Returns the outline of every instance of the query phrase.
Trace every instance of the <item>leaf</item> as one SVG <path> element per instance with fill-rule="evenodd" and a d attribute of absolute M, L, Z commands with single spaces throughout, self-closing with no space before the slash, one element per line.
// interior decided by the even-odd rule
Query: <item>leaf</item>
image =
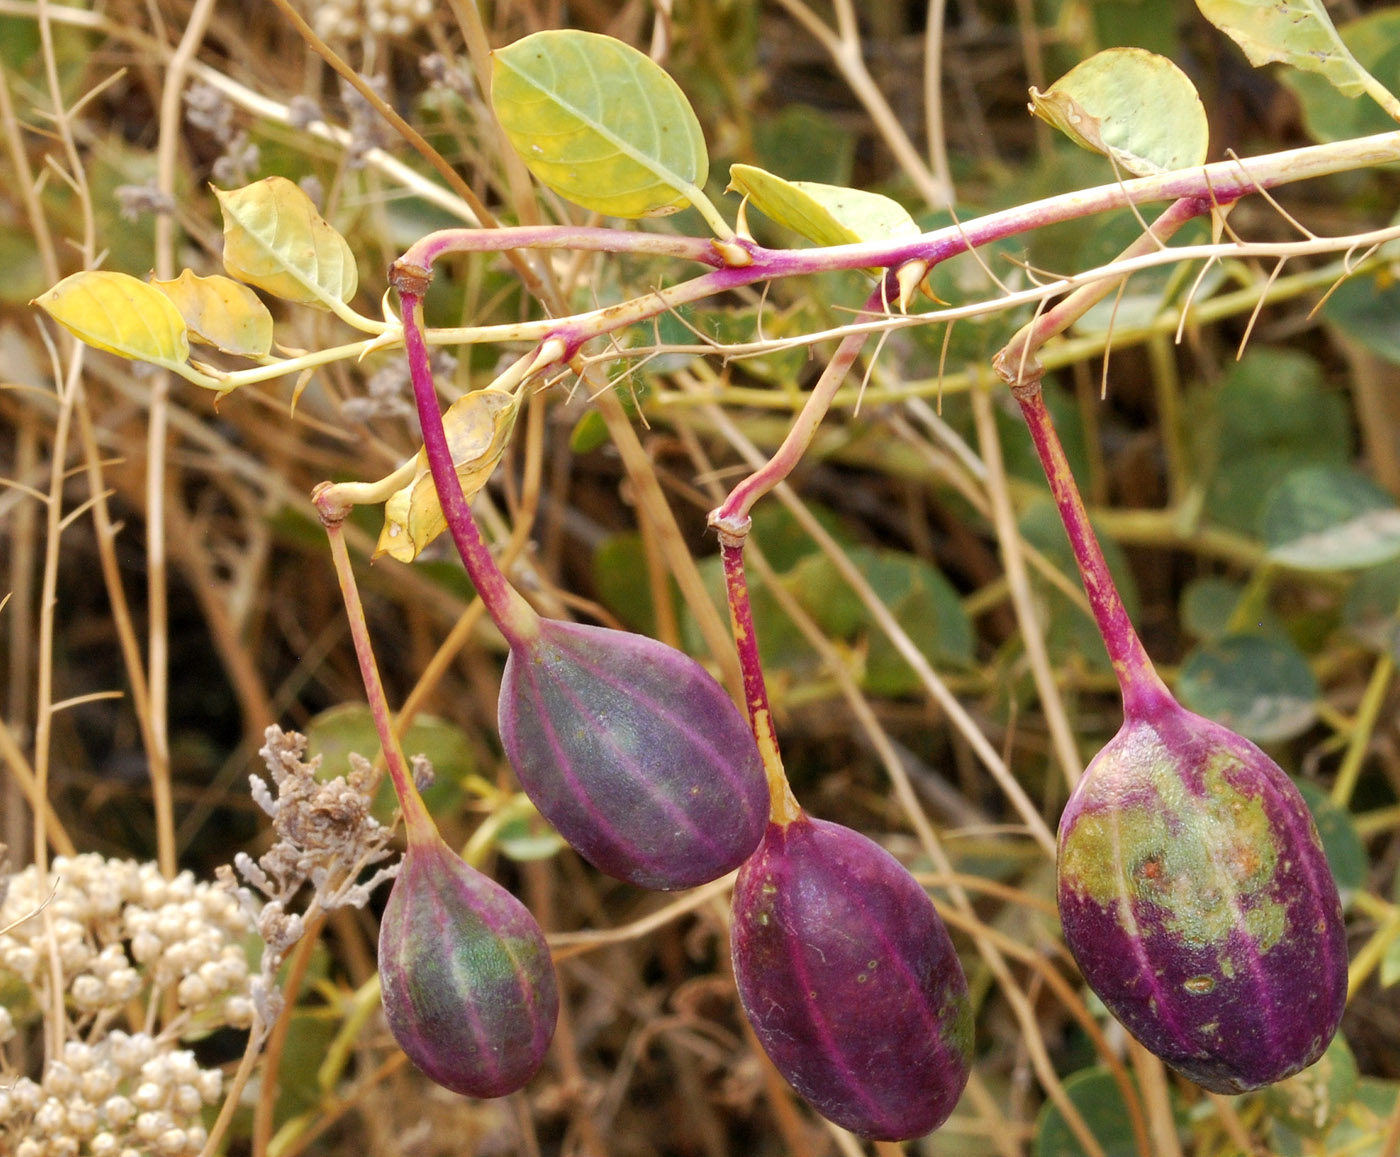
<path fill-rule="evenodd" d="M 344 237 L 322 218 L 305 192 L 287 178 L 273 176 L 233 191 L 214 189 L 222 210 L 224 225 L 224 265 L 231 276 L 283 299 L 328 310 L 353 298 L 358 285 L 358 272 L 353 251 Z"/>
<path fill-rule="evenodd" d="M 739 192 L 768 217 L 820 246 L 838 245 L 918 236 L 921 230 L 904 207 L 886 196 L 861 190 L 813 182 L 788 181 L 753 165 L 735 164 L 731 166 L 729 190 Z"/>
<path fill-rule="evenodd" d="M 216 275 L 201 278 L 187 268 L 174 280 L 164 281 L 153 279 L 150 283 L 172 300 L 183 317 L 191 338 L 213 346 L 226 353 L 249 357 L 264 357 L 270 352 L 273 336 L 273 319 L 266 306 L 250 288 L 229 278 Z"/>
<path fill-rule="evenodd" d="M 1239 634 L 1227 635 L 1191 651 L 1182 663 L 1176 691 L 1186 707 L 1226 726 L 1261 744 L 1295 737 L 1309 727 L 1316 718 L 1320 689 L 1302 653 L 1286 638 Z"/>
<path fill-rule="evenodd" d="M 87 345 L 127 358 L 170 368 L 182 368 L 189 357 L 190 349 L 186 323 L 172 301 L 156 287 L 126 274 L 109 271 L 84 271 L 68 276 L 32 302 Z"/>
<path fill-rule="evenodd" d="M 1053 84 L 1044 95 L 1033 87 L 1030 91 L 1032 113 L 1056 127 L 1081 146 L 1109 157 L 1120 167 L 1133 175 L 1148 176 L 1204 163 L 1208 150 L 1208 126 L 1202 103 L 1190 79 L 1170 60 L 1139 48 L 1109 48 L 1090 57 Z"/>
<path fill-rule="evenodd" d="M 1138 1150 L 1130 1122 L 1131 1118 L 1122 1093 L 1107 1067 L 1096 1066 L 1075 1073 L 1063 1080 L 1065 1092 L 1102 1148 L 1105 1157 L 1137 1157 Z M 1083 1157 L 1085 1150 L 1055 1104 L 1047 1099 L 1041 1109 L 1036 1122 L 1032 1151 L 1033 1157 Z"/>
<path fill-rule="evenodd" d="M 1389 495 L 1363 476 L 1345 467 L 1309 466 L 1291 471 L 1272 492 L 1261 516 L 1260 527 L 1271 560 L 1302 570 L 1339 570 L 1366 567 L 1400 556 L 1400 510 Z"/>
<path fill-rule="evenodd" d="M 443 416 L 450 451 L 464 495 L 469 501 L 487 481 L 507 446 L 520 404 L 514 396 L 499 390 L 485 389 L 464 395 L 450 406 Z M 419 450 L 415 479 L 385 502 L 385 520 L 374 555 L 387 554 L 400 562 L 410 562 L 446 528 L 446 522 L 424 450 Z"/>
<path fill-rule="evenodd" d="M 1357 1063 L 1343 1036 L 1338 1034 L 1318 1061 L 1301 1072 L 1268 1088 L 1262 1097 L 1272 1123 L 1281 1123 L 1299 1135 L 1319 1140 L 1327 1135 L 1349 1109 L 1357 1091 L 1358 1083 Z M 1329 1146 L 1326 1151 L 1336 1152 Z"/>
<path fill-rule="evenodd" d="M 1347 98 L 1318 74 L 1289 70 L 1278 77 L 1297 97 L 1300 103 L 1304 127 L 1308 135 L 1317 142 L 1339 141 L 1394 130 L 1395 123 L 1376 102 Z M 1400 10 L 1391 6 L 1340 25 L 1338 31 L 1343 42 L 1368 74 L 1393 91 L 1400 82 Z"/>
<path fill-rule="evenodd" d="M 492 106 L 511 144 L 533 174 L 549 188 L 582 207 L 611 216 L 633 218 L 671 214 L 694 203 L 708 174 L 708 157 L 700 124 L 679 85 L 658 65 L 636 49 L 610 37 L 574 30 L 549 30 L 529 35 L 493 53 Z"/>
<path fill-rule="evenodd" d="M 1347 97 L 1359 96 L 1375 83 L 1347 49 L 1320 0 L 1197 0 L 1197 6 L 1208 20 L 1237 43 L 1253 66 L 1258 67 L 1271 62 L 1283 62 L 1301 70 L 1320 74 Z"/>

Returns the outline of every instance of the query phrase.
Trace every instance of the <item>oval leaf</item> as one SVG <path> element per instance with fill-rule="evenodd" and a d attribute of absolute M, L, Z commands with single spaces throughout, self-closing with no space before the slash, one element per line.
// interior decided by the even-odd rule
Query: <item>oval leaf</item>
<path fill-rule="evenodd" d="M 345 238 L 322 218 L 305 192 L 287 178 L 273 176 L 236 190 L 214 190 L 224 216 L 224 265 L 231 276 L 283 299 L 325 309 L 350 300 L 358 287 L 358 272 L 353 252 Z"/>
<path fill-rule="evenodd" d="M 1270 560 L 1303 570 L 1335 570 L 1367 567 L 1400 556 L 1400 511 L 1390 496 L 1366 478 L 1348 469 L 1328 466 L 1311 466 L 1291 471 L 1272 493 L 1261 515 L 1261 527 Z"/>
<path fill-rule="evenodd" d="M 185 322 L 176 306 L 158 288 L 127 274 L 109 271 L 82 271 L 65 278 L 32 302 L 85 344 L 133 360 L 143 361 L 170 368 L 182 367 L 189 357 L 189 340 Z"/>
<path fill-rule="evenodd" d="M 248 286 L 222 276 L 199 277 L 186 268 L 177 279 L 168 281 L 152 280 L 151 284 L 171 299 L 184 319 L 191 338 L 212 346 L 226 353 L 248 357 L 264 357 L 270 352 L 273 336 L 273 319 L 266 306 Z"/>
<path fill-rule="evenodd" d="M 499 390 L 485 389 L 464 395 L 450 406 L 442 418 L 463 494 L 469 501 L 485 483 L 505 450 L 520 405 L 514 396 Z M 393 494 L 385 503 L 385 521 L 374 555 L 385 554 L 401 562 L 410 562 L 447 527 L 425 453 L 420 449 L 414 481 Z"/>
<path fill-rule="evenodd" d="M 731 166 L 729 189 L 745 196 L 766 216 L 820 246 L 837 245 L 917 236 L 921 232 L 908 212 L 892 199 L 876 193 L 814 182 L 786 180 L 755 166 L 735 164 Z"/>
<path fill-rule="evenodd" d="M 1227 636 L 1191 651 L 1181 666 L 1177 691 L 1184 706 L 1222 724 L 1261 744 L 1292 738 L 1308 728 L 1316 717 L 1320 689 L 1303 655 L 1288 639 L 1240 634 Z"/>
<path fill-rule="evenodd" d="M 493 53 L 493 108 L 512 146 L 540 182 L 576 204 L 607 215 L 626 218 L 665 215 L 687 207 L 698 198 L 708 171 L 708 158 L 699 121 L 677 83 L 646 55 L 611 37 L 574 30 L 549 30 L 527 36 Z"/>
<path fill-rule="evenodd" d="M 1321 0 L 1197 0 L 1197 6 L 1208 20 L 1237 43 L 1255 68 L 1273 62 L 1283 62 L 1301 70 L 1320 74 L 1343 94 L 1352 97 L 1360 95 L 1376 83 L 1345 46 Z"/>
<path fill-rule="evenodd" d="M 1190 79 L 1170 60 L 1139 48 L 1113 48 L 1095 54 L 1054 83 L 1044 95 L 1032 87 L 1030 111 L 1056 127 L 1081 146 L 1110 157 L 1122 170 L 1143 177 L 1204 163 L 1208 149 L 1208 126 L 1202 103 Z"/>

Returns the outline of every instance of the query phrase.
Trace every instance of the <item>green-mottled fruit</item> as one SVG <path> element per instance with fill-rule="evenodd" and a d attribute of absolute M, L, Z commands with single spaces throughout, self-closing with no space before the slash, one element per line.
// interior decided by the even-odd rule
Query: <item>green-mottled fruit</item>
<path fill-rule="evenodd" d="M 1317 1060 L 1338 1028 L 1347 988 L 1347 956 L 1340 899 L 1308 809 L 1288 777 L 1253 743 L 1168 701 L 1149 718 L 1131 719 L 1092 762 L 1066 808 L 1060 824 L 1058 898 L 1065 939 L 1091 988 L 1142 1044 L 1206 1090 L 1241 1093 L 1285 1078 Z"/>
<path fill-rule="evenodd" d="M 410 843 L 384 913 L 380 928 L 379 961 L 383 1006 L 391 1032 L 410 1059 L 430 1078 L 449 1089 L 474 1097 L 498 1097 L 520 1089 L 538 1070 L 552 1037 L 558 1010 L 557 983 L 549 951 L 537 921 L 511 893 L 476 871 L 440 841 Z"/>
<path fill-rule="evenodd" d="M 632 633 L 541 619 L 536 634 L 513 646 L 504 671 L 499 706 L 502 743 L 524 789 L 541 813 L 576 850 L 601 870 L 642 887 L 679 890 L 712 880 L 737 867 L 756 847 L 768 819 L 768 790 L 758 751 L 747 721 L 720 685 L 695 660 L 653 639 Z"/>
<path fill-rule="evenodd" d="M 738 874 L 733 899 L 732 956 L 739 996 L 759 1041 L 784 1077 L 824 1116 L 856 1134 L 875 1139 L 907 1139 L 928 1133 L 947 1120 L 968 1079 L 972 1044 L 972 1017 L 965 977 L 947 932 L 924 889 L 890 853 L 849 828 L 804 816 L 787 825 L 770 824 L 759 848 Z"/>

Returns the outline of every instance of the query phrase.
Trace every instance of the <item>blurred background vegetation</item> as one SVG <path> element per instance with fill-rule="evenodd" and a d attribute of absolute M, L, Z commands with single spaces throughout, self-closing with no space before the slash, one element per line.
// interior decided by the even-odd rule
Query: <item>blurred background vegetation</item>
<path fill-rule="evenodd" d="M 756 511 L 755 612 L 789 774 L 806 808 L 875 836 L 924 877 L 952 924 L 978 1007 L 974 1085 L 948 1125 L 911 1154 L 1400 1152 L 1400 729 L 1392 667 L 1400 648 L 1400 294 L 1386 253 L 1300 260 L 1283 267 L 1240 261 L 1144 273 L 1047 351 L 1047 393 L 1135 622 L 1184 703 L 1253 737 L 1305 785 L 1348 907 L 1354 985 L 1341 1039 L 1317 1069 L 1265 1093 L 1218 1099 L 1164 1073 L 1088 998 L 1058 937 L 1051 857 L 833 561 L 853 562 L 1053 829 L 1074 775 L 1121 722 L 1118 696 L 1029 442 L 988 361 L 1030 312 L 994 309 L 998 286 L 1109 261 L 1142 227 L 1125 212 L 1045 229 L 938 267 L 932 287 L 945 302 L 989 301 L 986 314 L 955 326 L 902 329 L 867 350 L 791 488 Z M 33 821 L 22 773 L 44 765 L 54 813 L 77 849 L 191 869 L 201 879 L 269 837 L 246 786 L 270 722 L 307 733 L 327 775 L 343 774 L 347 752 L 377 753 L 337 587 L 307 495 L 319 480 L 381 477 L 419 445 L 399 354 L 324 367 L 289 415 L 290 379 L 224 398 L 66 341 L 27 304 L 61 276 L 92 264 L 132 273 L 219 270 L 218 187 L 280 173 L 306 188 L 359 254 L 364 312 L 385 293 L 388 264 L 425 231 L 462 221 L 424 160 L 343 83 L 274 5 L 118 0 L 92 7 L 0 0 L 0 528 L 4 839 L 12 872 L 33 861 Z M 792 1097 L 745 1035 L 729 976 L 723 891 L 652 896 L 602 877 L 554 840 L 517 797 L 494 730 L 502 641 L 482 623 L 454 558 L 369 562 L 378 512 L 361 510 L 351 538 L 390 700 L 415 712 L 405 747 L 430 755 L 438 776 L 428 800 L 446 836 L 525 897 L 557 945 L 566 1005 L 550 1061 L 527 1090 L 500 1103 L 466 1103 L 403 1067 L 381 1022 L 354 1012 L 374 973 L 375 910 L 337 912 L 305 954 L 282 1033 L 247 1087 L 229 1153 L 861 1153 Z M 1216 160 L 1388 130 L 1387 118 L 1307 77 L 1256 70 L 1184 0 L 873 3 L 851 10 L 798 0 L 532 1 L 479 7 L 492 46 L 548 26 L 606 31 L 653 53 L 677 79 L 704 122 L 719 204 L 729 161 L 894 196 L 927 227 L 1114 179 L 1111 167 L 1028 116 L 1025 98 L 1101 47 L 1136 44 L 1176 60 L 1202 91 Z M 796 281 L 699 305 L 620 339 L 601 398 L 570 379 L 533 398 L 480 510 L 516 578 L 547 611 L 648 632 L 711 660 L 700 584 L 723 606 L 718 561 L 703 518 L 744 470 L 746 448 L 775 448 L 831 346 L 723 360 L 664 347 L 790 336 L 843 323 L 869 290 L 857 272 Z M 326 0 L 303 14 L 505 221 L 585 220 L 582 212 L 511 180 L 472 66 L 467 1 Z M 1400 190 L 1390 165 L 1309 182 L 1239 204 L 1230 224 L 1250 240 L 1294 240 L 1296 225 L 1337 236 L 1390 224 Z M 463 256 L 441 263 L 428 308 L 437 325 L 519 320 L 541 312 L 503 259 Z M 688 272 L 638 260 L 559 254 L 551 276 L 578 310 L 617 300 Z M 1400 82 L 1400 11 L 1347 2 L 1332 7 L 1355 52 L 1386 85 Z M 333 318 L 283 306 L 277 340 L 300 350 L 346 340 Z M 5 1073 L 39 1072 L 37 1014 L 18 999 Z M 486 384 L 504 351 L 471 346 L 443 365 L 460 389 Z M 975 902 L 959 910 L 931 869 L 925 839 L 935 829 Z M 195 1044 L 202 1064 L 234 1066 L 244 1038 L 228 1028 Z M 705 234 L 693 212 L 637 227 Z M 1003 969 L 979 957 L 969 926 L 1002 945 Z M 1054 679 L 1037 684 L 1027 645 L 1042 639 Z M 1107 1066 L 1123 1062 L 1135 1081 L 1127 1101 Z M 799 243 L 753 215 L 759 241 Z M 346 1049 L 333 1073 L 319 1068 L 334 1040 Z"/>

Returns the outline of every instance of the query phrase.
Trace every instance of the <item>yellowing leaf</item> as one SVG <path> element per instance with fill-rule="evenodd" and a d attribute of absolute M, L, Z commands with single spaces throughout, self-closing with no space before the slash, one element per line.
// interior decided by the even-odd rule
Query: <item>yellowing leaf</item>
<path fill-rule="evenodd" d="M 150 283 L 171 299 L 184 319 L 192 339 L 212 346 L 226 353 L 248 357 L 262 357 L 270 352 L 273 336 L 273 318 L 261 299 L 247 286 L 223 276 L 200 277 L 186 268 L 177 279 L 166 281 L 154 280 Z"/>
<path fill-rule="evenodd" d="M 1122 170 L 1141 177 L 1204 163 L 1208 150 L 1208 124 L 1201 101 L 1190 79 L 1172 61 L 1139 48 L 1113 48 L 1095 54 L 1054 83 L 1045 94 L 1031 88 L 1031 110 L 1081 146 L 1112 158 Z"/>
<path fill-rule="evenodd" d="M 493 53 L 493 108 L 511 144 L 534 175 L 549 188 L 582 207 L 615 217 L 632 218 L 670 214 L 704 198 L 700 190 L 708 172 L 708 158 L 700 124 L 679 86 L 663 69 L 642 53 L 610 37 L 573 30 L 550 30 L 529 35 Z"/>
<path fill-rule="evenodd" d="M 33 302 L 73 335 L 90 346 L 124 357 L 170 368 L 183 367 L 190 353 L 186 324 L 174 304 L 154 286 L 126 274 L 109 271 L 85 271 L 68 276 Z"/>
<path fill-rule="evenodd" d="M 871 192 L 814 182 L 788 181 L 753 165 L 735 164 L 730 169 L 730 190 L 742 193 L 765 215 L 818 245 L 824 246 L 896 239 L 917 236 L 920 229 L 905 209 L 890 198 Z"/>
<path fill-rule="evenodd" d="M 358 274 L 354 255 L 347 241 L 321 217 L 303 190 L 286 178 L 273 176 L 236 190 L 215 190 L 224 218 L 224 265 L 231 276 L 289 301 L 330 310 L 334 303 L 348 303 L 358 287 Z"/>
<path fill-rule="evenodd" d="M 450 451 L 465 498 L 470 500 L 486 482 L 507 446 L 520 404 L 515 397 L 499 390 L 486 389 L 464 395 L 450 406 L 443 416 Z M 424 451 L 419 450 L 414 480 L 391 496 L 385 503 L 385 520 L 374 555 L 387 554 L 400 562 L 410 562 L 447 527 Z"/>
<path fill-rule="evenodd" d="M 1197 6 L 1206 18 L 1238 44 L 1254 67 L 1273 62 L 1284 62 L 1304 71 L 1319 73 L 1345 95 L 1353 97 L 1369 91 L 1384 105 L 1395 105 L 1393 96 L 1387 103 L 1384 89 L 1354 58 L 1341 39 L 1321 0 L 1197 0 Z"/>

